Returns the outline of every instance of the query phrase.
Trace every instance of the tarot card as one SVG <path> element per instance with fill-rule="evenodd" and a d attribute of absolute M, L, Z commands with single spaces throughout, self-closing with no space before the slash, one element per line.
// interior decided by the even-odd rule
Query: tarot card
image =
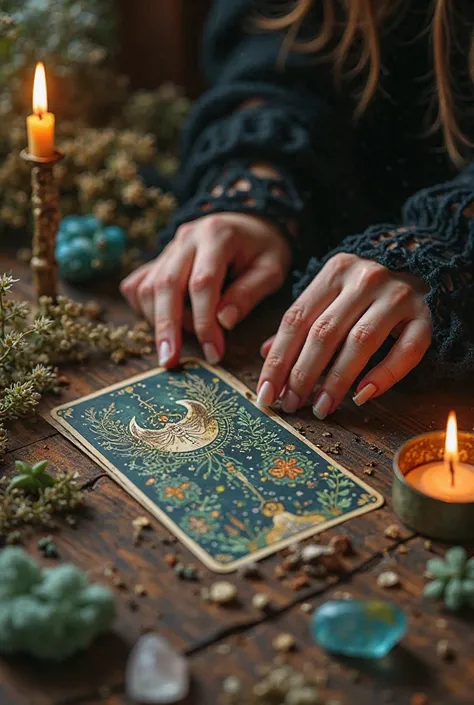
<path fill-rule="evenodd" d="M 178 370 L 152 370 L 52 410 L 52 423 L 98 463 L 128 492 L 183 542 L 210 569 L 220 573 L 231 572 L 246 562 L 260 559 L 282 548 L 382 505 L 382 496 L 306 440 L 272 410 L 262 411 L 256 406 L 254 394 L 228 373 L 195 359 L 186 359 Z"/>

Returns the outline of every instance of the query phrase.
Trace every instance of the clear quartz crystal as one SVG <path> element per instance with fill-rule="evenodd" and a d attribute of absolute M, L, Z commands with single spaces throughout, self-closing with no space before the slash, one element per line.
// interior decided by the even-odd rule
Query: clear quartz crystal
<path fill-rule="evenodd" d="M 127 695 L 134 701 L 148 705 L 159 705 L 179 702 L 185 698 L 189 690 L 189 671 L 187 662 L 166 640 L 156 634 L 149 633 L 142 636 L 135 645 L 128 660 L 126 672 L 126 681 Z"/>

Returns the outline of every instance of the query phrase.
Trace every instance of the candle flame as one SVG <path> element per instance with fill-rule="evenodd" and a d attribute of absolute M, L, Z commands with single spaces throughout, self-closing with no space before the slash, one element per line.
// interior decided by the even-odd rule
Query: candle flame
<path fill-rule="evenodd" d="M 48 111 L 47 95 L 46 78 L 44 65 L 42 62 L 38 62 L 36 66 L 33 89 L 33 113 L 40 116 Z"/>
<path fill-rule="evenodd" d="M 448 417 L 446 433 L 445 454 L 445 460 L 458 461 L 458 446 L 457 425 L 457 421 L 455 412 L 451 411 Z"/>

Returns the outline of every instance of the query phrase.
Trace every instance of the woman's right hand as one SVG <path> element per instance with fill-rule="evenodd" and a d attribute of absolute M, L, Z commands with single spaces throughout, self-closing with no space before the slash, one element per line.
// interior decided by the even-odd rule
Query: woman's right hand
<path fill-rule="evenodd" d="M 220 213 L 205 216 L 179 227 L 174 238 L 157 259 L 138 268 L 121 283 L 121 291 L 135 311 L 146 318 L 154 327 L 160 366 L 171 367 L 179 363 L 183 326 L 192 327 L 202 347 L 205 357 L 210 364 L 217 364 L 224 356 L 224 337 L 221 326 L 229 331 L 250 312 L 260 301 L 280 288 L 286 279 L 291 263 L 291 248 L 278 228 L 262 217 L 235 213 Z M 222 294 L 224 281 L 229 272 L 233 281 Z M 189 293 L 191 311 L 184 308 Z"/>

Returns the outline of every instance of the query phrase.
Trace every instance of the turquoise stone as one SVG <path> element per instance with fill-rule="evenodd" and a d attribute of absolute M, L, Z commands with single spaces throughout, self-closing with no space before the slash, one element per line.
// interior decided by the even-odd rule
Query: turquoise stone
<path fill-rule="evenodd" d="M 79 283 L 111 273 L 120 269 L 122 258 L 126 248 L 126 234 L 125 230 L 116 226 L 104 226 L 93 214 L 84 216 L 67 216 L 61 221 L 56 240 L 56 256 L 60 278 L 75 283 Z"/>
<path fill-rule="evenodd" d="M 91 277 L 93 273 L 92 262 L 97 255 L 96 250 L 91 241 L 84 237 L 77 237 L 67 243 L 62 243 L 57 246 L 56 251 L 56 258 L 58 265 L 60 276 L 66 280 L 73 282 L 80 282 Z"/>
<path fill-rule="evenodd" d="M 330 652 L 347 656 L 372 659 L 384 657 L 404 636 L 407 630 L 407 620 L 405 614 L 397 605 L 387 601 L 350 599 L 329 601 L 323 604 L 313 615 L 311 627 L 313 636 L 318 644 Z"/>
<path fill-rule="evenodd" d="M 126 239 L 124 230 L 116 226 L 109 226 L 97 231 L 94 235 L 93 240 L 99 251 L 100 252 L 111 257 L 121 257 L 125 250 Z"/>

